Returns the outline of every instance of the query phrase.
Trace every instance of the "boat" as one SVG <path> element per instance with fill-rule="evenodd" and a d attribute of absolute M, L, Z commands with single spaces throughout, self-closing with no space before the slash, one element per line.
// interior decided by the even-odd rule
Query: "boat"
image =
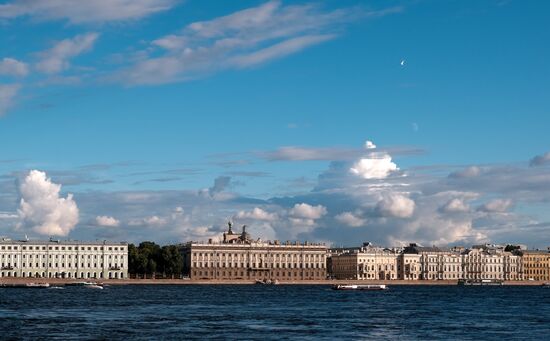
<path fill-rule="evenodd" d="M 89 285 L 85 285 L 86 288 L 97 289 L 104 289 L 104 287 L 98 284 L 87 284 Z"/>
<path fill-rule="evenodd" d="M 385 290 L 389 289 L 389 287 L 383 284 L 377 285 L 378 284 L 374 284 L 370 285 L 335 285 L 331 288 L 334 290 Z"/>
<path fill-rule="evenodd" d="M 550 282 L 546 282 L 542 283 L 542 286 L 545 287 L 550 287 Z"/>
<path fill-rule="evenodd" d="M 264 279 L 266 280 L 257 280 L 256 279 L 255 284 L 268 285 L 278 285 L 279 283 L 280 282 L 276 279 L 274 280 L 268 279 Z"/>
<path fill-rule="evenodd" d="M 458 285 L 471 286 L 500 286 L 504 284 L 505 283 L 501 280 L 483 279 L 481 280 L 477 279 L 459 279 L 457 283 Z"/>
<path fill-rule="evenodd" d="M 9 288 L 49 288 L 51 284 L 47 283 L 23 283 L 19 284 L 15 283 L 2 283 L 1 285 L 0 283 L 0 287 Z"/>

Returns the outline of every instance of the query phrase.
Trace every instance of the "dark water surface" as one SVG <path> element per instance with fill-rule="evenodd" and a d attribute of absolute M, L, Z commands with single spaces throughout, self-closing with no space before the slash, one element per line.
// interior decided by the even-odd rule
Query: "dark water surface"
<path fill-rule="evenodd" d="M 425 340 L 448 339 L 483 340 L 513 339 L 550 340 L 550 288 L 534 287 L 391 286 L 390 290 L 374 292 L 334 291 L 325 286 L 257 286 L 253 285 L 231 286 L 113 286 L 100 290 L 78 287 L 66 288 L 62 290 L 0 288 L 0 339 L 43 339 L 47 338 L 68 339 L 189 339 L 193 338 L 242 339 L 378 339 Z"/>

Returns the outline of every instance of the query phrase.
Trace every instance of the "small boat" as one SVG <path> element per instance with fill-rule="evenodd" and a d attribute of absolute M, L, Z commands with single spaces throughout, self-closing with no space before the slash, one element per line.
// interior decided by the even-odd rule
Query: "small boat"
<path fill-rule="evenodd" d="M 47 283 L 24 283 L 20 284 L 2 283 L 4 284 L 0 284 L 0 287 L 11 288 L 49 288 L 51 284 Z"/>
<path fill-rule="evenodd" d="M 385 290 L 389 289 L 386 285 L 382 284 L 380 285 L 335 285 L 331 288 L 334 290 Z"/>
<path fill-rule="evenodd" d="M 104 289 L 104 287 L 100 285 L 96 284 L 88 284 L 90 285 L 85 285 L 86 288 L 97 289 Z"/>
<path fill-rule="evenodd" d="M 480 280 L 478 279 L 459 279 L 457 283 L 458 285 L 471 286 L 500 286 L 504 284 L 505 283 L 501 280 L 485 279 Z"/>
<path fill-rule="evenodd" d="M 64 287 L 60 286 L 51 286 L 47 289 L 64 289 Z"/>
<path fill-rule="evenodd" d="M 545 287 L 550 287 L 550 282 L 549 282 L 542 283 L 542 286 Z"/>
<path fill-rule="evenodd" d="M 257 280 L 256 279 L 255 284 L 268 285 L 278 285 L 279 283 L 280 282 L 276 279 L 274 280 L 268 279 L 264 279 L 266 280 Z"/>

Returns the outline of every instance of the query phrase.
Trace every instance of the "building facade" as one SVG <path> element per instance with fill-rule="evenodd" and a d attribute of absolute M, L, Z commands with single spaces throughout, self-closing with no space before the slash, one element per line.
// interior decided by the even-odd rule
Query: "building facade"
<path fill-rule="evenodd" d="M 399 253 L 395 250 L 386 249 L 372 246 L 370 243 L 366 243 L 360 248 L 354 248 L 333 250 L 331 257 L 331 261 L 332 277 L 336 279 L 350 279 L 383 280 L 394 280 L 399 278 L 398 269 L 398 257 Z"/>
<path fill-rule="evenodd" d="M 282 280 L 286 281 L 315 280 L 325 279 L 327 274 L 326 265 L 327 247 L 322 244 L 279 242 L 263 242 L 259 240 L 253 241 L 243 225 L 243 232 L 239 234 L 232 232 L 232 225 L 229 223 L 229 230 L 224 233 L 222 242 L 213 242 L 211 239 L 208 243 L 192 242 L 182 245 L 180 249 L 184 260 L 184 275 L 188 275 L 192 279 L 221 280 Z"/>
<path fill-rule="evenodd" d="M 523 279 L 521 259 L 518 255 L 505 251 L 504 246 L 486 244 L 484 245 L 475 245 L 470 249 L 466 249 L 462 254 L 463 279 L 480 280 L 519 280 Z"/>
<path fill-rule="evenodd" d="M 123 243 L 66 241 L 53 240 L 45 241 L 13 241 L 9 239 L 0 239 L 0 277 L 62 278 L 95 279 L 124 279 L 128 277 L 128 245 Z"/>
<path fill-rule="evenodd" d="M 521 261 L 523 273 L 523 278 L 527 280 L 550 281 L 550 251 L 534 250 L 521 250 L 517 253 L 521 256 Z"/>
<path fill-rule="evenodd" d="M 408 254 L 417 255 L 419 264 L 418 279 L 427 280 L 453 280 L 461 278 L 461 258 L 459 253 L 455 250 L 438 248 L 434 246 L 430 247 L 424 247 L 413 243 L 404 248 L 403 254 Z"/>

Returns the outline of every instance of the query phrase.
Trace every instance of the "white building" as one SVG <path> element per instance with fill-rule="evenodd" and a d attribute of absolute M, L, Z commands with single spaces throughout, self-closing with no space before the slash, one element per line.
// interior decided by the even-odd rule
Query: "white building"
<path fill-rule="evenodd" d="M 52 240 L 48 241 L 15 241 L 8 239 L 0 239 L 0 277 L 29 277 L 52 278 L 65 278 L 124 279 L 128 277 L 128 247 L 127 243 L 93 242 L 67 241 Z"/>
<path fill-rule="evenodd" d="M 331 264 L 332 274 L 335 279 L 354 279 L 377 280 L 394 280 L 399 278 L 398 269 L 398 251 L 396 250 L 372 246 L 370 243 L 365 243 L 362 248 L 340 249 L 336 249 L 332 251 Z"/>

